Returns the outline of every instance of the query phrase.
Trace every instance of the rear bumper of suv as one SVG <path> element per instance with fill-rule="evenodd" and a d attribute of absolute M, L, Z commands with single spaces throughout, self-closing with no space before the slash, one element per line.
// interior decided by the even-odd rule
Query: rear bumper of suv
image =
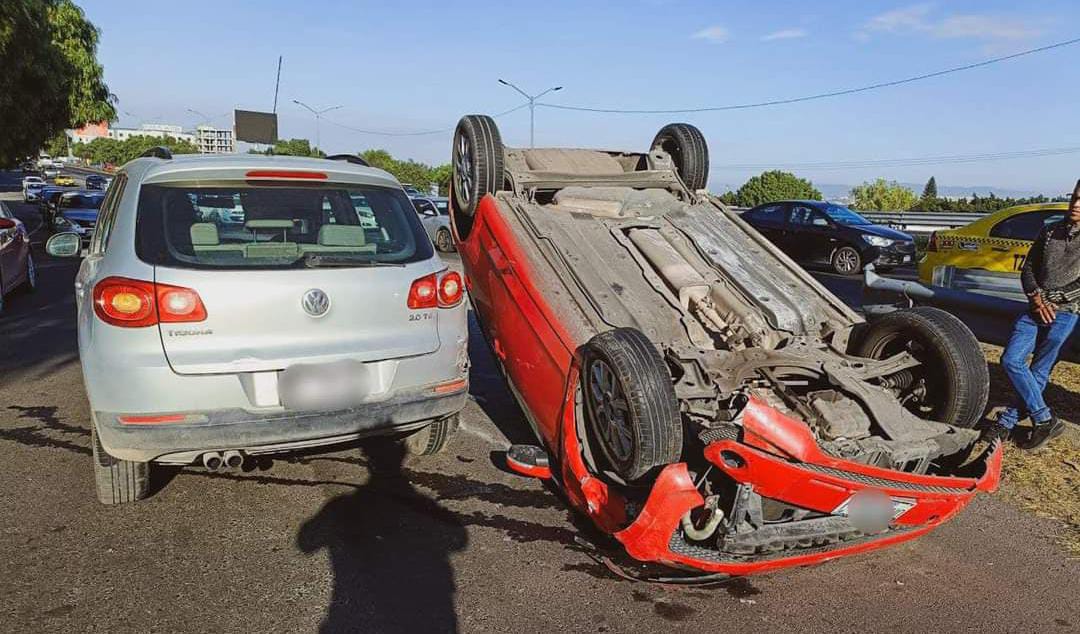
<path fill-rule="evenodd" d="M 255 412 L 237 408 L 194 412 L 179 412 L 175 414 L 96 411 L 94 416 L 100 441 L 109 454 L 119 459 L 184 464 L 190 463 L 206 451 L 238 450 L 253 454 L 268 453 L 339 443 L 363 437 L 420 428 L 425 423 L 457 413 L 465 406 L 468 383 L 462 381 L 452 392 L 437 392 L 433 386 L 403 390 L 386 399 L 342 410 L 324 411 L 283 411 Z"/>

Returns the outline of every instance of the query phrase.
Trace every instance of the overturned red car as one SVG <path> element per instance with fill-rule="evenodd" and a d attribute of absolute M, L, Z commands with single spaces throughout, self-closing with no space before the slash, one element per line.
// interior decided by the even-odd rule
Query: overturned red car
<path fill-rule="evenodd" d="M 823 561 L 912 539 L 954 516 L 979 492 L 997 489 L 1002 451 L 996 444 L 979 453 L 975 425 L 985 408 L 989 384 L 986 364 L 975 338 L 959 320 L 938 309 L 900 307 L 867 322 L 705 190 L 709 154 L 701 132 L 688 124 L 665 125 L 646 152 L 507 148 L 490 116 L 470 115 L 460 120 L 454 136 L 451 212 L 470 296 L 483 333 L 541 446 L 511 448 L 507 462 L 520 473 L 554 478 L 572 504 L 638 560 L 715 575 L 742 575 Z"/>

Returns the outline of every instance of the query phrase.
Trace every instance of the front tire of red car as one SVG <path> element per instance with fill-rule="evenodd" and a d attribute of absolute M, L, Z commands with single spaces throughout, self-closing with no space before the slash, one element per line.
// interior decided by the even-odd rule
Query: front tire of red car
<path fill-rule="evenodd" d="M 657 134 L 650 147 L 654 150 L 660 149 L 670 155 L 675 165 L 677 173 L 691 191 L 706 189 L 709 171 L 709 157 L 707 144 L 703 135 L 697 127 L 684 123 L 675 123 L 664 126 Z"/>
<path fill-rule="evenodd" d="M 502 188 L 504 173 L 503 169 L 504 151 L 498 127 L 489 115 L 466 115 L 460 119 L 454 134 L 452 153 L 452 184 L 451 189 L 452 217 L 461 238 L 467 237 L 480 200 L 486 195 L 498 191 Z"/>
<path fill-rule="evenodd" d="M 679 460 L 683 444 L 682 422 L 670 372 L 655 346 L 644 334 L 634 328 L 619 328 L 596 335 L 584 346 L 582 384 L 586 428 L 591 442 L 598 445 L 606 466 L 625 482 L 632 483 L 654 474 L 662 467 Z"/>

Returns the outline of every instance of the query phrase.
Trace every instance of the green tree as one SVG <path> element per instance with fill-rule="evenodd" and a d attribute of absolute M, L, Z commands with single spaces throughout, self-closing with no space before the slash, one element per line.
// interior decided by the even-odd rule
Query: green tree
<path fill-rule="evenodd" d="M 68 127 L 77 127 L 88 123 L 116 119 L 115 101 L 103 79 L 103 69 L 96 59 L 98 30 L 71 0 L 3 0 L 0 4 L 0 119 L 4 128 L 0 138 L 0 164 L 11 164 L 23 157 L 36 153 L 48 140 Z"/>
<path fill-rule="evenodd" d="M 434 167 L 411 159 L 405 160 L 396 159 L 387 151 L 383 149 L 369 149 L 357 153 L 371 166 L 387 171 L 403 184 L 407 183 L 413 185 L 421 191 L 428 191 L 433 185 L 437 186 L 440 193 L 445 195 L 448 191 L 452 172 L 451 166 L 447 164 Z"/>
<path fill-rule="evenodd" d="M 938 191 L 935 177 L 931 175 L 925 186 L 922 194 L 921 199 L 926 201 L 938 199 Z"/>
<path fill-rule="evenodd" d="M 255 153 L 262 153 L 274 155 L 312 157 L 324 157 L 327 155 L 318 148 L 313 148 L 307 139 L 298 139 L 295 138 L 286 140 L 278 139 L 272 147 L 265 152 L 252 152 Z"/>
<path fill-rule="evenodd" d="M 65 133 L 61 132 L 48 140 L 45 144 L 43 149 L 48 155 L 53 157 L 62 156 L 66 156 L 68 152 L 68 140 Z"/>
<path fill-rule="evenodd" d="M 769 202 L 780 200 L 799 199 L 822 200 L 822 195 L 808 180 L 797 177 L 793 174 L 777 170 L 764 172 L 751 178 L 739 188 L 735 195 L 736 202 L 739 206 L 750 207 Z"/>
<path fill-rule="evenodd" d="M 728 190 L 723 194 L 718 197 L 720 201 L 726 205 L 733 206 L 737 206 L 738 200 L 736 193 L 732 191 Z"/>
<path fill-rule="evenodd" d="M 74 144 L 72 153 L 93 163 L 120 165 L 138 157 L 149 149 L 158 146 L 166 147 L 174 154 L 189 154 L 198 152 L 197 147 L 190 142 L 169 137 L 159 137 L 139 135 L 130 137 L 122 141 L 103 137 L 84 144 Z"/>
<path fill-rule="evenodd" d="M 915 206 L 918 200 L 913 192 L 894 181 L 886 181 L 883 177 L 871 182 L 867 182 L 852 189 L 851 196 L 855 202 L 851 205 L 855 209 L 865 211 L 899 211 L 908 210 Z"/>

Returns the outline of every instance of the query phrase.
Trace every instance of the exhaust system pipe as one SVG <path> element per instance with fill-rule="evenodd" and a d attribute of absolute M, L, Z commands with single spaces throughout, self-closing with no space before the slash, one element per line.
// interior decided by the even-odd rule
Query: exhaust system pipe
<path fill-rule="evenodd" d="M 222 467 L 223 463 L 222 456 L 217 452 L 209 452 L 202 455 L 202 460 L 205 468 L 210 471 L 217 471 Z"/>
<path fill-rule="evenodd" d="M 231 469 L 238 469 L 244 464 L 244 456 L 239 451 L 233 450 L 227 450 L 222 456 L 223 462 L 225 467 Z"/>

